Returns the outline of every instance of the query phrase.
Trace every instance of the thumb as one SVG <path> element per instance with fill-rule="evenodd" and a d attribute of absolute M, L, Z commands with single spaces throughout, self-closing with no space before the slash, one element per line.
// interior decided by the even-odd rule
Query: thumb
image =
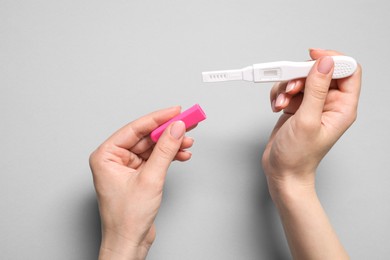
<path fill-rule="evenodd" d="M 177 121 L 170 124 L 164 132 L 159 139 L 153 150 L 153 151 L 145 165 L 144 171 L 143 172 L 153 179 L 158 179 L 162 178 L 164 179 L 169 166 L 175 157 L 180 148 L 186 129 L 185 123 L 181 121 Z"/>
<path fill-rule="evenodd" d="M 305 122 L 314 123 L 316 124 L 321 122 L 321 118 L 326 98 L 328 94 L 329 87 L 332 79 L 334 64 L 333 57 L 325 56 L 320 58 L 319 58 L 311 70 L 306 80 L 304 94 L 301 106 L 298 110 L 297 113 Z"/>

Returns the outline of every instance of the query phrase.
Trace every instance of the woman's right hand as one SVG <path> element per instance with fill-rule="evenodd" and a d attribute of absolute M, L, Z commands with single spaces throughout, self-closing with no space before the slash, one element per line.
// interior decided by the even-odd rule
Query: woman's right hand
<path fill-rule="evenodd" d="M 310 55 L 316 62 L 306 80 L 302 79 L 275 84 L 271 91 L 271 105 L 274 112 L 284 111 L 273 131 L 263 156 L 263 165 L 270 187 L 271 195 L 274 188 L 278 188 L 278 184 L 293 180 L 300 184 L 314 186 L 314 173 L 321 160 L 334 144 L 356 119 L 361 83 L 361 68 L 359 64 L 356 72 L 351 76 L 347 78 L 332 80 L 333 66 L 333 59 L 328 56 L 342 55 L 337 52 L 314 49 L 310 51 Z"/>
<path fill-rule="evenodd" d="M 360 65 L 354 74 L 346 79 L 331 80 L 334 65 L 331 56 L 340 54 L 333 51 L 312 50 L 310 54 L 313 59 L 317 60 L 306 80 L 301 79 L 275 85 L 271 91 L 271 102 L 274 112 L 283 111 L 272 133 L 263 155 L 262 161 L 267 180 L 270 193 L 281 217 L 289 246 L 294 259 L 349 259 L 348 255 L 337 237 L 317 196 L 315 189 L 315 172 L 319 163 L 335 143 L 354 121 L 356 117 L 361 81 L 361 70 Z"/>

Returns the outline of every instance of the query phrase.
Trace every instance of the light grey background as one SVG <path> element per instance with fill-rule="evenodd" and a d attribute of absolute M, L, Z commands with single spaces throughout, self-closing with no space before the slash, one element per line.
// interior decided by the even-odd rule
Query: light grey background
<path fill-rule="evenodd" d="M 386 259 L 390 254 L 390 179 L 388 147 L 390 143 L 389 74 L 390 26 L 388 1 L 227 1 L 104 1 L 0 0 L 0 253 L 2 259 L 93 259 L 97 257 L 100 238 L 100 223 L 88 161 L 89 153 L 114 131 L 126 123 L 154 110 L 177 104 L 187 108 L 198 102 L 204 109 L 209 118 L 190 134 L 196 139 L 192 161 L 173 164 L 167 178 L 163 203 L 157 219 L 157 238 L 147 259 L 289 259 L 290 255 L 277 214 L 269 197 L 260 162 L 262 151 L 278 115 L 272 113 L 268 101 L 271 84 L 255 84 L 244 82 L 205 84 L 201 82 L 201 71 L 239 68 L 253 63 L 282 60 L 308 60 L 307 48 L 314 47 L 337 49 L 354 57 L 363 65 L 364 75 L 358 119 L 323 161 L 318 172 L 318 191 L 322 202 L 338 234 L 353 259 Z"/>

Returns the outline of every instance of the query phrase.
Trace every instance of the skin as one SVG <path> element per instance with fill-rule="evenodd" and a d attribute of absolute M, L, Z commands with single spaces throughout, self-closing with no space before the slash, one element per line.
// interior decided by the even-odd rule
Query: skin
<path fill-rule="evenodd" d="M 275 84 L 271 91 L 271 106 L 274 112 L 283 111 L 272 133 L 263 155 L 262 162 L 271 196 L 279 212 L 292 255 L 296 259 L 348 259 L 348 256 L 333 229 L 318 199 L 315 189 L 315 172 L 321 160 L 341 136 L 355 120 L 360 89 L 361 75 L 361 66 L 351 77 L 338 80 L 331 80 L 333 61 L 325 56 L 340 55 L 336 51 L 310 50 L 310 56 L 317 61 L 306 81 L 302 79 Z M 102 240 L 98 259 L 145 259 L 156 235 L 154 221 L 160 207 L 165 179 L 170 163 L 175 160 L 184 162 L 191 158 L 191 152 L 187 151 L 193 144 L 194 140 L 185 136 L 185 127 L 183 122 L 174 122 L 164 132 L 156 144 L 148 136 L 157 127 L 180 113 L 180 107 L 173 107 L 151 113 L 132 122 L 120 129 L 110 137 L 91 154 L 90 163 L 100 211 L 102 227 Z"/>
<path fill-rule="evenodd" d="M 315 49 L 310 50 L 310 56 L 317 61 L 306 80 L 302 79 L 275 84 L 271 91 L 271 106 L 274 112 L 283 111 L 272 133 L 262 158 L 262 163 L 267 179 L 270 194 L 279 212 L 292 255 L 294 259 L 349 259 L 347 254 L 334 231 L 320 203 L 315 190 L 315 172 L 321 160 L 336 142 L 356 119 L 361 82 L 361 66 L 351 77 L 337 80 L 331 80 L 333 69 L 333 62 L 328 56 L 341 54 L 337 52 Z"/>
<path fill-rule="evenodd" d="M 191 152 L 184 150 L 191 147 L 194 142 L 193 138 L 185 137 L 185 124 L 180 121 L 172 123 L 164 132 L 155 145 L 148 135 L 160 125 L 180 113 L 180 106 L 154 112 L 126 125 L 111 136 L 90 155 L 90 165 L 92 170 L 94 183 L 97 195 L 102 226 L 102 240 L 98 259 L 145 259 L 150 247 L 156 236 L 154 221 L 161 203 L 164 182 L 168 167 L 173 160 L 186 161 L 191 158 Z"/>

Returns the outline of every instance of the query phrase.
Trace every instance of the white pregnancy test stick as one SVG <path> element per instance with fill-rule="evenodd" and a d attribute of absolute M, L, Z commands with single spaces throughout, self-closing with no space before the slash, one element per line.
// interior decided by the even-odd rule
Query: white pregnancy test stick
<path fill-rule="evenodd" d="M 294 79 L 307 77 L 315 61 L 298 62 L 284 61 L 277 62 L 273 62 L 256 64 L 249 66 L 242 69 L 234 70 L 212 71 L 206 72 L 202 72 L 203 82 L 219 82 L 237 80 L 242 80 L 256 82 L 269 82 L 286 81 Z M 332 56 L 334 63 L 334 70 L 332 78 L 336 79 L 348 77 L 354 73 L 357 67 L 357 63 L 353 58 L 346 56 Z"/>

